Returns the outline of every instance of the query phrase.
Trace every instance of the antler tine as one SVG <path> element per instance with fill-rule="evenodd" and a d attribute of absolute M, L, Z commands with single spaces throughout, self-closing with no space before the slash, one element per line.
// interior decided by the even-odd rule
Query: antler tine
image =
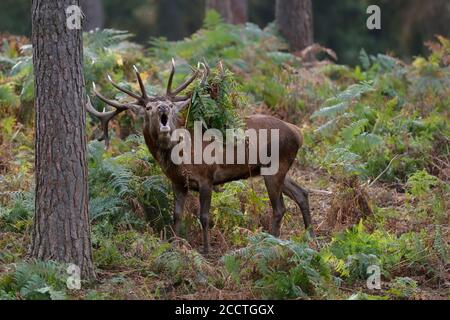
<path fill-rule="evenodd" d="M 225 71 L 222 60 L 220 60 L 218 64 L 218 67 L 220 71 L 222 77 L 225 76 Z"/>
<path fill-rule="evenodd" d="M 135 71 L 140 88 L 142 94 L 142 98 L 145 102 L 146 101 L 149 99 L 146 91 L 144 83 L 142 79 L 139 71 L 135 65 L 133 65 L 133 67 Z"/>
<path fill-rule="evenodd" d="M 210 69 L 208 65 L 205 60 L 205 62 L 203 63 L 199 63 L 199 65 L 203 67 L 204 71 L 201 83 L 201 87 L 204 87 L 207 83 L 208 78 L 210 74 Z"/>
<path fill-rule="evenodd" d="M 115 88 L 128 95 L 136 99 L 140 102 L 141 102 L 143 97 L 142 97 L 131 91 L 127 89 L 120 86 L 113 81 L 110 75 L 107 76 L 109 81 Z"/>
<path fill-rule="evenodd" d="M 172 92 L 171 96 L 175 96 L 177 95 L 186 89 L 198 76 L 198 70 L 194 70 L 193 75 L 179 86 L 176 90 Z"/>
<path fill-rule="evenodd" d="M 171 71 L 168 82 L 166 94 L 167 96 L 171 96 L 173 95 L 172 90 L 173 79 L 176 71 L 176 66 L 175 61 L 172 57 L 172 66 Z"/>
<path fill-rule="evenodd" d="M 108 129 L 110 121 L 114 118 L 121 113 L 134 108 L 134 104 L 121 104 L 115 101 L 110 100 L 105 97 L 99 92 L 98 92 L 96 88 L 95 83 L 93 83 L 93 91 L 98 98 L 102 101 L 111 106 L 117 110 L 106 112 L 100 112 L 95 109 L 92 105 L 89 96 L 87 98 L 87 102 L 85 106 L 87 111 L 93 116 L 94 116 L 100 120 L 103 134 L 97 141 L 105 141 L 105 148 L 107 149 L 109 146 L 109 142 L 110 142 Z"/>
<path fill-rule="evenodd" d="M 120 103 L 113 100 L 108 99 L 102 95 L 99 91 L 97 91 L 95 83 L 93 83 L 93 91 L 97 97 L 105 103 L 117 109 L 118 110 L 124 111 L 130 109 L 130 107 L 128 107 L 125 105 Z"/>
<path fill-rule="evenodd" d="M 184 96 L 173 97 L 170 99 L 174 102 L 180 102 L 185 101 L 191 98 L 191 96 L 186 95 Z"/>
<path fill-rule="evenodd" d="M 96 117 L 100 120 L 102 129 L 103 135 L 96 140 L 101 141 L 105 141 L 105 149 L 108 149 L 110 140 L 108 131 L 109 123 L 114 117 L 118 115 L 121 111 L 117 110 L 108 112 L 101 113 L 103 112 L 98 112 L 92 105 L 88 96 L 87 98 L 87 102 L 85 106 L 87 112 Z"/>
<path fill-rule="evenodd" d="M 207 64 L 199 62 L 198 65 L 197 70 L 192 67 L 191 67 L 194 73 L 191 78 L 190 78 L 183 83 L 174 93 L 173 91 L 173 96 L 171 97 L 172 101 L 176 102 L 185 101 L 191 98 L 191 95 L 177 96 L 175 95 L 179 93 L 185 89 L 198 77 L 200 68 L 202 67 L 204 71 L 201 83 L 201 87 L 204 87 L 207 83 L 208 78 L 210 74 L 210 69 L 208 65 L 207 67 Z"/>

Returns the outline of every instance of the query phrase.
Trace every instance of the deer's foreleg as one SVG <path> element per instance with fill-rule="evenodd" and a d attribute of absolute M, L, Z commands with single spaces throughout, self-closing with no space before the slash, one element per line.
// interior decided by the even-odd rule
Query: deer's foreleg
<path fill-rule="evenodd" d="M 209 228 L 209 216 L 211 203 L 212 191 L 212 186 L 202 186 L 199 191 L 200 195 L 200 220 L 202 225 L 203 233 L 203 238 L 204 254 L 208 254 L 210 249 Z"/>
<path fill-rule="evenodd" d="M 180 236 L 181 222 L 182 217 L 186 200 L 188 192 L 187 192 L 186 188 L 177 186 L 174 185 L 173 187 L 175 199 L 174 210 L 173 222 L 174 224 L 173 228 L 175 233 L 175 236 Z"/>
<path fill-rule="evenodd" d="M 280 237 L 280 232 L 282 220 L 286 210 L 283 199 L 281 190 L 282 186 L 282 182 L 285 178 L 282 176 L 265 176 L 264 178 L 266 186 L 270 200 L 273 210 L 272 225 L 271 230 L 271 234 L 277 237 Z"/>

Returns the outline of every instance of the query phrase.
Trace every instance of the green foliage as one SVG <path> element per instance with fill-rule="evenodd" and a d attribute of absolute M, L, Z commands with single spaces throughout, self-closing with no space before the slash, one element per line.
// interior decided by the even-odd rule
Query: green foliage
<path fill-rule="evenodd" d="M 13 299 L 18 298 L 28 300 L 67 300 L 66 283 L 68 275 L 65 266 L 51 261 L 47 262 L 37 261 L 30 261 L 32 262 L 18 264 L 13 273 L 6 274 L 0 278 L 0 299 Z"/>
<path fill-rule="evenodd" d="M 402 261 L 405 253 L 403 245 L 396 236 L 379 230 L 372 233 L 367 232 L 362 222 L 356 226 L 338 234 L 333 238 L 327 250 L 326 257 L 340 274 L 351 282 L 360 279 L 367 279 L 367 268 L 372 265 L 377 265 L 381 268 L 384 275 L 389 277 L 389 272 L 398 264 Z"/>
<path fill-rule="evenodd" d="M 441 110 L 441 98 L 431 97 L 432 93 L 444 98 L 449 95 L 440 90 L 433 90 L 425 97 L 436 107 L 424 110 L 412 110 L 410 105 L 424 99 L 424 94 L 413 85 L 408 85 L 407 78 L 413 82 L 418 81 L 415 77 L 417 66 L 408 66 L 396 59 L 386 56 L 369 57 L 362 51 L 361 56 L 362 62 L 368 70 L 358 78 L 369 81 L 351 85 L 335 97 L 327 100 L 322 108 L 316 111 L 311 117 L 317 124 L 317 129 L 309 133 L 307 140 L 314 145 L 312 149 L 319 161 L 312 161 L 331 172 L 346 176 L 356 174 L 364 180 L 377 178 L 383 181 L 401 180 L 405 182 L 407 177 L 421 168 L 428 167 L 433 163 L 433 154 L 447 157 L 450 151 L 437 141 L 445 141 L 449 134 L 448 121 L 439 115 L 448 111 Z M 426 86 L 446 87 L 447 75 L 434 77 L 437 84 L 429 84 Z M 447 74 L 447 69 L 441 68 L 442 74 Z M 356 68 L 354 73 L 361 73 L 360 69 Z M 431 64 L 425 60 L 424 64 Z"/>
<path fill-rule="evenodd" d="M 438 178 L 429 174 L 424 170 L 418 171 L 409 177 L 406 185 L 407 189 L 407 194 L 409 201 L 407 205 L 410 210 L 414 215 L 416 219 L 418 218 L 424 221 L 431 220 L 435 223 L 444 225 L 448 223 L 449 215 L 448 209 L 450 205 L 448 201 L 450 194 L 450 190 L 449 186 Z"/>
<path fill-rule="evenodd" d="M 17 107 L 19 100 L 15 93 L 12 83 L 5 83 L 7 84 L 0 85 L 0 106 L 8 106 Z"/>
<path fill-rule="evenodd" d="M 211 210 L 211 216 L 214 221 L 214 225 L 232 245 L 241 246 L 248 244 L 248 238 L 245 230 L 257 231 L 261 226 L 261 220 L 269 203 L 269 198 L 266 192 L 256 192 L 252 185 L 245 181 L 236 181 L 224 185 L 219 192 L 213 194 Z"/>
<path fill-rule="evenodd" d="M 391 283 L 391 287 L 388 292 L 395 297 L 401 299 L 410 299 L 414 297 L 414 296 L 417 292 L 417 282 L 414 280 L 410 278 L 406 277 L 398 277 Z"/>
<path fill-rule="evenodd" d="M 240 182 L 235 182 L 225 185 L 221 191 L 213 194 L 212 205 L 212 211 L 211 209 L 212 217 L 215 222 L 215 226 L 224 232 L 229 237 L 238 236 L 233 232 L 238 228 L 248 226 L 248 220 L 249 218 L 242 210 L 241 200 L 236 196 L 242 194 L 249 192 L 247 183 L 238 181 Z M 239 241 L 241 237 L 237 237 L 234 241 Z"/>
<path fill-rule="evenodd" d="M 0 237 L 0 264 L 9 264 L 16 263 L 22 261 L 28 249 L 28 245 L 26 241 L 24 241 L 24 237 L 21 233 L 9 232 L 0 225 L 0 230 L 2 230 Z"/>
<path fill-rule="evenodd" d="M 89 32 L 84 34 L 84 59 L 85 63 L 84 74 L 86 83 L 90 84 L 93 82 L 100 84 L 106 84 L 105 74 L 110 74 L 121 77 L 124 75 L 123 68 L 125 65 L 130 66 L 138 62 L 142 57 L 140 46 L 128 41 L 133 35 L 125 31 L 108 29 Z M 23 45 L 19 52 L 10 53 L 9 57 L 0 54 L 0 61 L 7 61 L 7 75 L 10 76 L 9 82 L 5 84 L 0 84 L 0 105 L 16 106 L 21 102 L 34 102 L 34 83 L 32 59 L 32 50 L 31 45 Z M 90 93 L 90 86 L 88 86 L 88 93 Z"/>
<path fill-rule="evenodd" d="M 12 206 L 4 208 L 0 205 L 0 225 L 4 231 L 20 232 L 23 231 L 30 225 L 34 212 L 34 195 L 31 193 L 15 193 L 12 198 Z"/>
<path fill-rule="evenodd" d="M 193 128 L 196 121 L 200 121 L 206 129 L 215 129 L 220 131 L 225 138 L 227 129 L 239 129 L 243 128 L 243 123 L 237 114 L 237 110 L 242 110 L 245 106 L 245 101 L 241 92 L 239 92 L 239 87 L 232 73 L 228 70 L 221 70 L 219 66 L 211 75 L 205 88 L 200 88 L 200 85 L 194 88 L 191 104 L 188 110 L 186 123 L 189 128 Z"/>
<path fill-rule="evenodd" d="M 160 176 L 155 174 L 160 172 L 154 170 L 153 164 L 149 163 L 148 153 L 142 154 L 143 158 L 135 158 L 136 153 L 132 151 L 125 152 L 116 157 L 108 157 L 104 151 L 101 143 L 92 142 L 89 146 L 90 155 L 89 160 L 90 202 L 90 213 L 92 221 L 107 220 L 112 223 L 122 225 L 133 225 L 137 227 L 142 226 L 144 217 L 149 220 L 156 231 L 164 228 L 171 220 L 169 213 L 170 209 L 169 202 L 169 190 L 166 181 Z M 132 148 L 133 139 L 129 139 L 127 148 Z"/>
<path fill-rule="evenodd" d="M 11 49 L 9 53 L 6 53 L 10 56 L 3 56 L 0 52 L 0 60 L 9 62 L 6 65 L 5 69 L 9 71 L 4 74 L 8 77 L 5 84 L 0 85 L 0 111 L 2 106 L 3 106 L 5 112 L 9 113 L 18 107 L 20 103 L 32 102 L 34 98 L 34 86 L 32 70 L 31 45 L 23 45 L 18 53 L 17 51 Z M 4 108 L 7 106 L 13 108 Z"/>
<path fill-rule="evenodd" d="M 153 270 L 157 273 L 161 274 L 170 279 L 171 284 L 177 286 L 184 286 L 188 291 L 195 290 L 196 286 L 207 283 L 210 276 L 214 273 L 209 263 L 201 254 L 194 250 L 190 250 L 183 246 L 171 248 L 168 246 L 163 247 L 159 255 L 155 259 L 152 265 Z"/>
<path fill-rule="evenodd" d="M 437 186 L 439 183 L 439 178 L 429 175 L 426 171 L 422 170 L 424 171 L 419 171 L 415 173 L 408 179 L 407 186 L 410 191 L 412 196 L 419 197 L 426 195 L 431 192 L 431 188 Z"/>
<path fill-rule="evenodd" d="M 84 70 L 85 80 L 88 85 L 95 81 L 98 84 L 106 84 L 106 75 L 110 74 L 114 77 L 118 76 L 123 79 L 124 73 L 124 66 L 130 66 L 135 63 L 140 59 L 140 46 L 128 41 L 133 35 L 125 31 L 109 29 L 90 31 L 84 34 L 84 54 L 85 66 Z"/>
<path fill-rule="evenodd" d="M 200 30 L 189 38 L 182 41 L 169 42 L 164 39 L 154 39 L 151 43 L 151 53 L 154 58 L 163 61 L 168 61 L 172 57 L 178 57 L 185 60 L 192 65 L 196 65 L 200 61 L 206 60 L 210 65 L 215 65 L 222 61 L 234 74 L 251 73 L 251 77 L 236 77 L 237 82 L 243 87 L 240 91 L 251 94 L 255 100 L 264 102 L 270 107 L 274 108 L 278 106 L 295 110 L 303 108 L 305 101 L 299 101 L 299 95 L 308 94 L 310 99 L 316 99 L 315 95 L 311 98 L 312 82 L 317 83 L 317 79 L 310 79 L 306 81 L 310 86 L 303 94 L 295 83 L 298 79 L 293 71 L 283 68 L 287 64 L 298 65 L 298 60 L 293 55 L 283 52 L 288 47 L 270 27 L 262 31 L 258 26 L 249 23 L 244 26 L 229 25 L 221 22 L 216 13 L 212 11 L 206 16 L 204 28 Z M 203 101 L 204 106 L 211 104 L 214 111 L 214 104 L 210 101 Z M 324 91 L 329 91 L 329 84 L 324 84 Z M 305 82 L 305 78 L 300 81 Z M 231 95 L 231 99 L 236 98 Z"/>
<path fill-rule="evenodd" d="M 328 265 L 319 253 L 309 247 L 305 244 L 284 240 L 278 239 L 266 234 L 259 234 L 249 239 L 249 245 L 228 255 L 224 259 L 225 265 L 233 278 L 237 279 L 245 277 L 251 277 L 254 281 L 256 290 L 261 294 L 263 298 L 274 299 L 321 297 L 328 295 L 334 284 Z"/>

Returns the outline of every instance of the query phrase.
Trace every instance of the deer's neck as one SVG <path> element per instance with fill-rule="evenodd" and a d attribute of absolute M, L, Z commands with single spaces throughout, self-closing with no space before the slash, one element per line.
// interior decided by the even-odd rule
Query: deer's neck
<path fill-rule="evenodd" d="M 148 125 L 144 125 L 144 136 L 146 144 L 150 152 L 161 168 L 166 175 L 172 180 L 177 179 L 178 177 L 178 167 L 173 163 L 171 158 L 172 148 L 161 148 L 158 142 L 158 138 L 157 134 L 153 133 Z"/>

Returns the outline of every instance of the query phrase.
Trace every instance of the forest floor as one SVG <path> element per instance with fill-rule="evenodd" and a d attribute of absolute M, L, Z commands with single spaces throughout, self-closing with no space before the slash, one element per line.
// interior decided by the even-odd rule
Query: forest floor
<path fill-rule="evenodd" d="M 259 295 L 254 293 L 255 288 L 250 285 L 236 285 L 228 278 L 229 284 L 220 289 L 211 284 L 205 286 L 193 293 L 181 294 L 171 282 L 167 283 L 157 277 L 152 279 L 140 270 L 126 268 L 122 270 L 98 270 L 99 284 L 96 288 L 99 292 L 122 299 L 149 299 L 149 288 L 159 287 L 165 291 L 164 298 L 182 300 L 211 299 L 216 300 L 235 300 L 258 299 Z M 351 227 L 352 223 L 330 226 L 328 220 L 334 197 L 333 193 L 337 188 L 336 183 L 330 180 L 329 176 L 320 170 L 302 167 L 297 160 L 290 172 L 290 176 L 303 186 L 310 190 L 310 206 L 314 228 L 317 239 L 310 239 L 310 246 L 318 250 L 330 242 L 334 233 Z M 405 207 L 405 196 L 404 189 L 399 190 L 399 185 L 379 184 L 367 190 L 374 205 L 380 208 L 399 210 Z M 414 298 L 420 300 L 448 300 L 448 288 L 445 282 L 434 283 L 424 275 L 418 275 L 403 273 L 404 277 L 408 276 L 421 285 L 415 292 Z M 219 270 L 223 268 L 222 257 L 238 248 L 228 242 L 226 238 L 218 228 L 212 228 L 211 234 L 212 253 L 206 257 L 210 269 Z M 299 237 L 304 233 L 304 229 L 300 210 L 296 204 L 289 199 L 285 198 L 287 211 L 282 228 L 281 239 L 290 239 L 295 236 Z M 389 217 L 385 223 L 388 230 L 393 234 L 400 235 L 407 232 L 419 230 L 428 226 L 411 223 L 410 217 L 406 214 Z M 335 299 L 345 299 L 356 292 L 363 292 L 375 296 L 382 296 L 384 292 L 389 291 L 389 283 L 382 283 L 382 290 L 371 290 L 367 288 L 366 281 L 360 280 L 350 285 L 341 286 Z M 185 240 L 181 240 L 180 247 L 186 250 L 196 250 L 201 251 L 202 239 L 200 229 L 190 232 Z M 264 214 L 260 217 L 261 229 L 268 229 L 272 212 L 268 203 Z M 191 208 L 185 214 L 194 218 L 198 203 L 196 194 L 191 194 L 189 202 Z M 251 184 L 253 188 L 260 191 L 265 187 L 261 178 L 254 178 Z M 444 276 L 450 282 L 450 273 L 447 269 Z M 123 281 L 117 282 L 118 277 L 123 277 Z"/>

